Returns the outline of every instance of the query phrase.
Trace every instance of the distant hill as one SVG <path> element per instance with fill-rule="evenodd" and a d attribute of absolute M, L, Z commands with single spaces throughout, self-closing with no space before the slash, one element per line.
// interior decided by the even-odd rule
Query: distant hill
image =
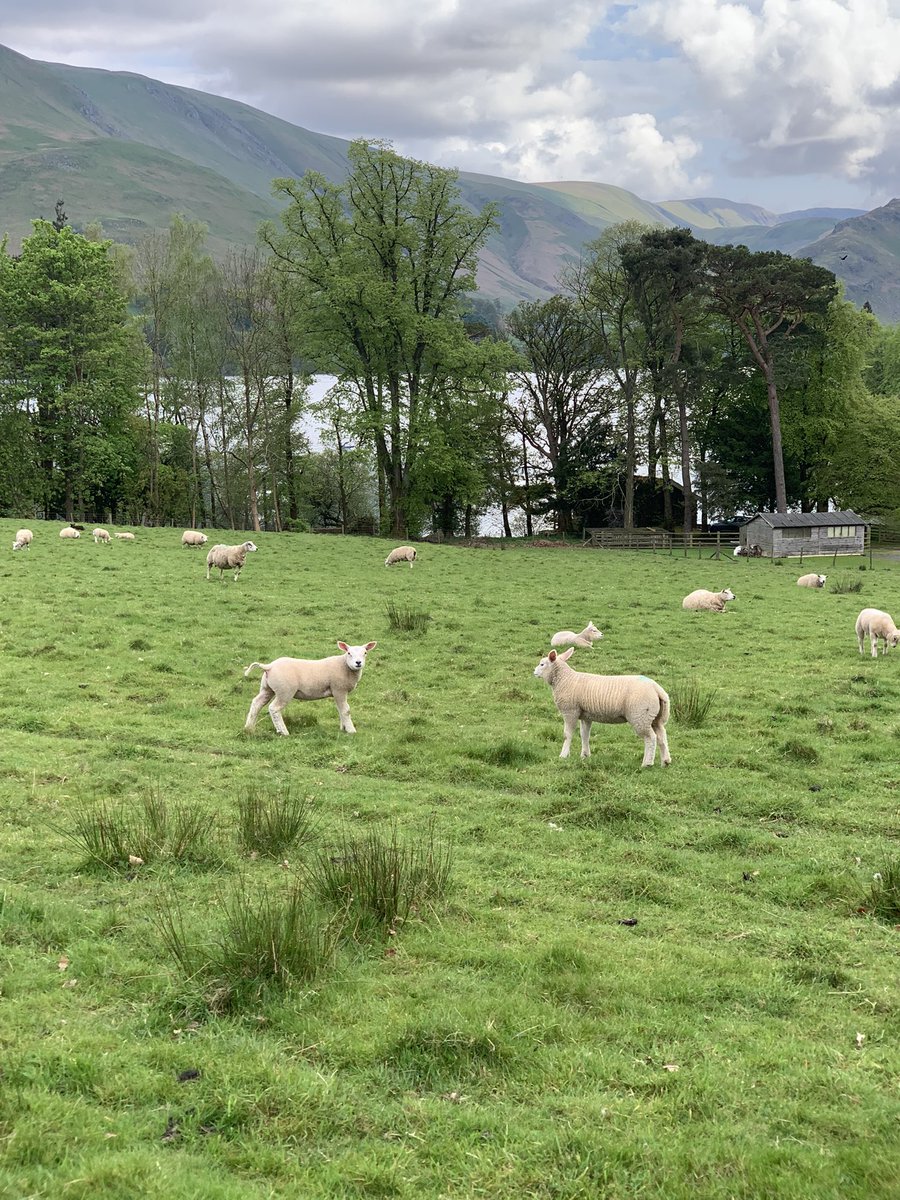
<path fill-rule="evenodd" d="M 337 182 L 348 172 L 347 141 L 301 128 L 244 104 L 132 74 L 37 62 L 0 45 L 0 236 L 8 231 L 13 249 L 30 231 L 34 217 L 51 217 L 60 196 L 75 229 L 99 220 L 107 236 L 134 243 L 149 229 L 165 228 L 176 211 L 209 227 L 212 253 L 222 254 L 228 246 L 254 243 L 260 222 L 278 213 L 271 191 L 271 179 L 315 170 Z M 627 219 L 660 226 L 686 225 L 706 240 L 807 253 L 811 244 L 844 266 L 844 260 L 829 251 L 829 234 L 861 218 L 851 210 L 816 209 L 778 216 L 760 207 L 719 198 L 698 198 L 652 203 L 614 185 L 586 182 L 527 183 L 462 171 L 459 184 L 465 203 L 477 208 L 492 200 L 501 210 L 500 226 L 481 255 L 478 284 L 487 296 L 508 304 L 553 293 L 561 269 L 578 258 L 583 246 L 610 225 Z M 877 273 L 879 286 L 870 288 L 873 307 L 889 303 L 889 283 L 874 266 L 868 276 L 862 233 L 853 271 L 854 285 L 864 292 Z M 827 261 L 837 275 L 850 274 Z"/>
<path fill-rule="evenodd" d="M 838 222 L 830 231 L 799 250 L 798 254 L 830 269 L 844 281 L 846 296 L 859 305 L 868 301 L 877 315 L 884 321 L 900 322 L 900 199 L 893 199 L 887 204 L 862 215 Z"/>

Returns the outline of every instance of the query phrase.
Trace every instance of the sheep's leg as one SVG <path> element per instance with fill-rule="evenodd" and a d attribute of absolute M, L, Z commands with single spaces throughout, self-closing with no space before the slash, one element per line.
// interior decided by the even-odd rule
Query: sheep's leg
<path fill-rule="evenodd" d="M 586 758 L 590 757 L 590 735 L 592 723 L 589 719 L 582 717 L 579 722 L 581 741 L 582 746 L 581 757 Z"/>
<path fill-rule="evenodd" d="M 238 581 L 237 580 L 241 572 L 241 568 L 242 567 L 238 566 L 235 571 L 234 577 L 234 581 Z"/>
<path fill-rule="evenodd" d="M 878 636 L 870 632 L 870 644 L 871 656 L 877 658 L 878 652 Z"/>
<path fill-rule="evenodd" d="M 283 718 L 281 714 L 288 701 L 276 696 L 269 705 L 268 712 L 277 733 L 283 736 L 289 736 L 288 731 Z"/>
<path fill-rule="evenodd" d="M 261 709 L 274 697 L 274 692 L 264 684 L 251 704 L 244 727 L 248 732 L 254 730 Z"/>
<path fill-rule="evenodd" d="M 656 734 L 660 755 L 661 765 L 665 767 L 671 764 L 671 756 L 669 750 L 665 726 L 660 722 L 656 722 L 652 727 Z"/>
<path fill-rule="evenodd" d="M 206 578 L 208 582 L 210 578 L 211 565 L 207 563 L 207 571 Z"/>
<path fill-rule="evenodd" d="M 334 697 L 340 720 L 340 726 L 341 730 L 347 733 L 355 733 L 356 730 L 351 719 L 348 700 L 346 695 L 340 695 L 336 694 Z"/>
<path fill-rule="evenodd" d="M 859 653 L 864 655 L 864 650 L 865 632 L 857 632 L 858 639 Z"/>
<path fill-rule="evenodd" d="M 573 714 L 564 714 L 564 741 L 560 755 L 561 759 L 569 757 L 571 743 L 578 721 L 577 717 Z"/>
<path fill-rule="evenodd" d="M 657 745 L 657 735 L 652 726 L 636 732 L 644 738 L 644 754 L 641 767 L 652 767 L 655 761 Z"/>

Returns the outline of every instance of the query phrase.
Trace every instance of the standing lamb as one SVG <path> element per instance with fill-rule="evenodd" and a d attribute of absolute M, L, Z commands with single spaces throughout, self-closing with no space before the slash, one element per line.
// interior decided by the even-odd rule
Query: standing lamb
<path fill-rule="evenodd" d="M 390 552 L 385 561 L 386 567 L 402 561 L 408 561 L 411 569 L 417 556 L 417 552 L 415 548 L 410 546 L 402 546 L 396 548 Z"/>
<path fill-rule="evenodd" d="M 198 547 L 204 545 L 208 540 L 207 535 L 201 533 L 193 530 L 187 530 L 182 535 L 182 546 L 191 547 Z"/>
<path fill-rule="evenodd" d="M 79 539 L 81 535 L 79 531 L 73 527 L 69 526 L 60 530 L 59 537 L 64 540 L 72 540 Z"/>
<path fill-rule="evenodd" d="M 895 647 L 900 643 L 900 631 L 895 625 L 891 616 L 886 612 L 872 608 L 866 608 L 860 612 L 856 622 L 856 631 L 860 654 L 864 653 L 864 641 L 866 636 L 870 638 L 871 657 L 877 657 L 878 639 L 882 640 L 882 655 L 886 654 L 888 649 Z"/>
<path fill-rule="evenodd" d="M 210 570 L 214 567 L 220 569 L 220 582 L 224 577 L 224 570 L 234 569 L 234 581 L 238 579 L 244 564 L 246 556 L 249 552 L 254 552 L 258 549 L 252 541 L 247 541 L 238 546 L 219 544 L 212 547 L 207 556 L 207 580 L 210 580 Z"/>
<path fill-rule="evenodd" d="M 117 539 L 124 541 L 134 542 L 136 540 L 134 533 L 125 531 L 127 532 L 116 532 L 113 536 Z"/>
<path fill-rule="evenodd" d="M 110 534 L 106 529 L 98 527 L 94 529 L 92 534 L 95 544 L 101 543 L 110 544 L 111 542 Z"/>
<path fill-rule="evenodd" d="M 556 632 L 551 639 L 551 645 L 555 647 L 569 645 L 579 648 L 592 648 L 594 641 L 602 639 L 603 634 L 590 620 L 586 627 L 578 633 L 567 630 Z"/>
<path fill-rule="evenodd" d="M 17 531 L 12 548 L 14 552 L 23 548 L 29 548 L 33 540 L 33 533 L 30 529 L 22 528 Z"/>
<path fill-rule="evenodd" d="M 560 758 L 568 757 L 576 725 L 580 726 L 583 759 L 590 756 L 590 733 L 592 722 L 609 723 L 629 723 L 636 734 L 644 739 L 644 754 L 641 767 L 652 766 L 659 746 L 661 765 L 666 766 L 671 763 L 665 727 L 670 711 L 669 697 L 660 685 L 643 675 L 607 676 L 574 671 L 566 662 L 574 651 L 574 647 L 560 654 L 553 650 L 540 661 L 533 674 L 545 680 L 551 688 L 556 706 L 564 720 L 564 740 Z"/>
<path fill-rule="evenodd" d="M 359 646 L 350 646 L 340 640 L 337 644 L 343 653 L 317 660 L 309 660 L 281 657 L 268 664 L 253 662 L 244 671 L 245 678 L 257 667 L 263 672 L 259 693 L 252 702 L 244 727 L 249 732 L 254 729 L 260 711 L 268 703 L 268 711 L 277 734 L 289 736 L 281 713 L 291 699 L 317 700 L 333 696 L 339 714 L 341 731 L 356 733 L 350 714 L 348 696 L 356 687 L 362 674 L 368 652 L 378 644 L 374 641 Z"/>
<path fill-rule="evenodd" d="M 713 592 L 703 589 L 696 590 L 685 597 L 682 603 L 682 608 L 687 610 L 702 611 L 714 611 L 719 612 L 724 611 L 726 601 L 735 600 L 734 594 L 729 587 L 719 592 Z"/>
<path fill-rule="evenodd" d="M 823 588 L 826 582 L 827 576 L 823 574 L 810 573 L 802 576 L 797 579 L 797 585 L 802 587 L 813 588 Z"/>

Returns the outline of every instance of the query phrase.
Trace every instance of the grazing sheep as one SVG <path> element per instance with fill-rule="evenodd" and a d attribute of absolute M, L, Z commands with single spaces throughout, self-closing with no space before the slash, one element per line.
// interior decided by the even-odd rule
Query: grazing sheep
<path fill-rule="evenodd" d="M 733 557 L 746 557 L 755 558 L 762 557 L 763 553 L 762 548 L 759 544 L 750 544 L 746 546 L 737 545 L 733 551 Z"/>
<path fill-rule="evenodd" d="M 703 589 L 696 590 L 685 597 L 682 603 L 682 608 L 688 610 L 701 611 L 714 611 L 719 612 L 724 611 L 726 601 L 735 600 L 734 594 L 729 587 L 719 592 L 713 592 Z"/>
<path fill-rule="evenodd" d="M 23 548 L 29 548 L 33 540 L 33 533 L 30 529 L 22 528 L 17 531 L 12 548 L 14 552 Z"/>
<path fill-rule="evenodd" d="M 102 542 L 105 544 L 110 544 L 111 540 L 109 532 L 105 529 L 101 528 L 95 528 L 92 534 L 95 544 Z"/>
<path fill-rule="evenodd" d="M 237 580 L 243 567 L 246 556 L 249 552 L 254 552 L 258 549 L 252 541 L 247 541 L 238 546 L 219 544 L 212 547 L 207 556 L 207 580 L 210 580 L 210 570 L 214 567 L 220 569 L 220 582 L 224 577 L 224 570 L 233 568 L 235 581 Z"/>
<path fill-rule="evenodd" d="M 556 707 L 564 718 L 564 740 L 560 758 L 568 757 L 576 725 L 580 726 L 583 759 L 590 756 L 590 732 L 592 722 L 609 723 L 629 723 L 637 735 L 645 740 L 642 767 L 652 766 L 659 746 L 661 764 L 666 767 L 671 761 L 665 729 L 670 710 L 669 696 L 660 685 L 643 675 L 607 676 L 574 671 L 566 662 L 574 651 L 574 647 L 560 654 L 553 650 L 535 668 L 534 675 L 545 680 L 550 685 Z"/>
<path fill-rule="evenodd" d="M 592 648 L 594 641 L 602 639 L 603 634 L 590 620 L 586 627 L 578 633 L 567 630 L 556 632 L 551 639 L 551 645 L 555 647 L 569 645 L 579 648 Z"/>
<path fill-rule="evenodd" d="M 891 616 L 886 612 L 872 608 L 866 608 L 860 612 L 856 622 L 856 631 L 860 654 L 864 653 L 864 641 L 866 636 L 870 638 L 871 657 L 877 657 L 878 639 L 882 640 L 882 654 L 886 654 L 888 649 L 895 647 L 900 643 L 900 631 L 895 625 Z"/>
<path fill-rule="evenodd" d="M 135 535 L 130 532 L 116 532 L 113 536 L 117 539 L 124 541 L 135 542 Z"/>
<path fill-rule="evenodd" d="M 81 534 L 78 530 L 71 526 L 69 526 L 60 530 L 59 537 L 65 540 L 72 540 L 80 538 Z"/>
<path fill-rule="evenodd" d="M 244 727 L 249 732 L 253 730 L 261 709 L 269 702 L 268 712 L 277 733 L 284 736 L 289 735 L 281 712 L 291 699 L 316 700 L 333 697 L 339 714 L 341 730 L 348 733 L 356 733 L 350 714 L 347 698 L 357 685 L 362 674 L 367 655 L 377 644 L 374 640 L 362 646 L 350 646 L 340 640 L 337 645 L 344 653 L 317 660 L 310 660 L 281 657 L 268 664 L 253 662 L 244 671 L 245 678 L 257 667 L 263 672 L 259 693 L 252 702 Z"/>
<path fill-rule="evenodd" d="M 208 541 L 207 535 L 201 533 L 193 530 L 188 530 L 183 533 L 181 541 L 183 546 L 190 547 L 200 547 Z"/>
<path fill-rule="evenodd" d="M 826 582 L 827 576 L 823 574 L 810 573 L 799 577 L 797 581 L 798 586 L 810 588 L 823 588 Z"/>
<path fill-rule="evenodd" d="M 385 567 L 389 566 L 401 561 L 408 561 L 411 569 L 417 556 L 417 552 L 415 548 L 410 546 L 402 546 L 396 548 L 390 552 L 385 561 Z"/>

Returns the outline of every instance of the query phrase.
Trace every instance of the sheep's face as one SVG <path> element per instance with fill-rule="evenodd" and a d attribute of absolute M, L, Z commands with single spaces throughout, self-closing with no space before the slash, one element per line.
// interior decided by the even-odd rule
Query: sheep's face
<path fill-rule="evenodd" d="M 735 599 L 735 595 L 730 588 L 724 588 L 721 594 L 722 599 L 726 601 L 730 601 Z"/>
<path fill-rule="evenodd" d="M 13 552 L 21 549 L 24 543 L 18 541 L 14 541 L 12 545 Z"/>
<path fill-rule="evenodd" d="M 565 662 L 570 658 L 574 651 L 574 647 L 571 647 L 562 654 L 558 654 L 556 650 L 551 650 L 548 655 L 542 658 L 534 670 L 533 675 L 538 678 L 547 678 L 552 672 L 552 668 L 556 662 Z"/>
<path fill-rule="evenodd" d="M 241 548 L 246 552 L 256 552 L 258 548 L 252 541 L 248 541 L 243 543 Z"/>
<path fill-rule="evenodd" d="M 361 671 L 365 663 L 367 653 L 376 647 L 377 642 L 373 641 L 361 646 L 350 646 L 344 642 L 340 641 L 336 644 L 344 652 L 345 662 L 349 669 L 355 671 Z"/>
<path fill-rule="evenodd" d="M 826 581 L 827 577 L 826 575 L 818 575 L 818 585 L 820 588 L 825 586 Z"/>
<path fill-rule="evenodd" d="M 896 648 L 900 643 L 900 630 L 889 636 L 888 642 L 892 648 Z"/>
<path fill-rule="evenodd" d="M 592 640 L 597 640 L 602 639 L 603 635 L 601 631 L 596 627 L 592 621 L 589 622 L 586 628 L 586 635 Z"/>

